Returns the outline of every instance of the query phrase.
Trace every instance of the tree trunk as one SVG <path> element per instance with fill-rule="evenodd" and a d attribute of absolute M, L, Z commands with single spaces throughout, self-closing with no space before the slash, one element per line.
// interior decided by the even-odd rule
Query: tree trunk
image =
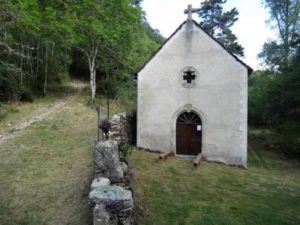
<path fill-rule="evenodd" d="M 91 96 L 89 103 L 92 104 L 96 103 L 95 102 L 96 86 L 96 58 L 98 50 L 98 48 L 96 47 L 92 49 L 90 53 L 87 53 L 88 60 L 89 64 L 90 76 Z"/>
<path fill-rule="evenodd" d="M 43 93 L 46 94 L 47 90 L 47 85 L 48 69 L 48 46 L 46 42 L 45 47 L 45 69 L 44 80 Z"/>
<path fill-rule="evenodd" d="M 37 79 L 39 71 L 39 63 L 40 49 L 40 41 L 38 38 L 37 45 L 37 49 L 36 64 L 36 72 L 35 79 Z"/>
<path fill-rule="evenodd" d="M 110 103 L 109 99 L 110 95 L 109 78 L 109 74 L 107 70 L 106 72 L 106 90 L 107 88 L 106 92 L 108 93 L 106 93 L 107 97 L 106 95 L 107 99 L 107 120 L 109 120 L 110 114 Z"/>
<path fill-rule="evenodd" d="M 23 48 L 23 44 L 22 47 L 22 52 L 20 53 L 22 53 L 20 65 L 20 70 L 21 68 L 20 73 L 21 73 L 20 76 L 20 83 L 22 87 L 23 83 L 23 51 L 24 53 Z"/>

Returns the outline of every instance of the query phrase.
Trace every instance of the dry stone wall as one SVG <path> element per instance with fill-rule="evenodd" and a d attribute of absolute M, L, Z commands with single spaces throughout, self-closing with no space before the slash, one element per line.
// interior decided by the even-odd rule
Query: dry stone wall
<path fill-rule="evenodd" d="M 134 224 L 133 215 L 134 202 L 133 201 L 132 193 L 129 187 L 128 166 L 125 162 L 120 162 L 118 147 L 118 142 L 115 140 L 108 140 L 104 141 L 101 141 L 96 144 L 93 150 L 94 166 L 95 177 L 91 185 L 91 191 L 89 195 L 89 201 L 93 209 L 93 225 L 130 225 Z M 115 122 L 115 128 L 119 129 L 116 124 Z M 115 121 L 119 120 L 119 118 L 115 118 Z"/>
<path fill-rule="evenodd" d="M 128 137 L 126 113 L 119 113 L 121 114 L 116 114 L 112 116 L 110 120 L 111 124 L 111 130 L 109 131 L 109 135 L 110 139 L 117 140 L 115 141 L 122 142 L 129 142 Z"/>

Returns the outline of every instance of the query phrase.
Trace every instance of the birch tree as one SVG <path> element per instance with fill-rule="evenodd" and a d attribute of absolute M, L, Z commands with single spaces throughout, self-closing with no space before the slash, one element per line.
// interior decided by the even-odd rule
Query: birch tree
<path fill-rule="evenodd" d="M 131 0 L 113 0 L 109 1 L 105 0 L 87 0 L 73 5 L 77 17 L 73 21 L 76 40 L 76 45 L 84 54 L 86 56 L 89 67 L 91 92 L 90 103 L 94 104 L 96 91 L 96 77 L 97 65 L 101 65 L 101 68 L 105 71 L 109 71 L 110 64 L 98 63 L 99 59 L 104 58 L 109 58 L 111 56 L 107 49 L 113 50 L 117 54 L 126 54 L 123 52 L 129 52 L 132 45 L 132 35 L 134 32 L 135 25 L 140 23 L 140 17 L 141 13 L 140 9 L 134 5 L 135 1 Z"/>
<path fill-rule="evenodd" d="M 103 20 L 103 9 L 102 4 L 103 1 L 88 0 L 83 2 L 79 1 L 73 4 L 73 10 L 75 17 L 71 19 L 73 23 L 73 28 L 74 42 L 75 46 L 83 52 L 86 58 L 88 65 L 90 75 L 90 87 L 91 93 L 89 102 L 93 104 L 95 100 L 96 88 L 96 61 L 98 53 L 98 46 L 100 42 L 104 39 L 104 32 L 102 28 Z"/>

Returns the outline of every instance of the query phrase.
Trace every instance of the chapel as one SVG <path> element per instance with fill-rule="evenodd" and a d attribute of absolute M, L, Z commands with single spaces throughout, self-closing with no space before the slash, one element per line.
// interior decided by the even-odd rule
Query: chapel
<path fill-rule="evenodd" d="M 174 151 L 177 156 L 195 156 L 201 153 L 206 160 L 219 162 L 231 165 L 247 167 L 247 99 L 248 77 L 251 73 L 252 69 L 201 28 L 199 24 L 192 19 L 192 14 L 195 10 L 190 6 L 185 11 L 188 17 L 165 42 L 143 67 L 138 73 L 137 122 L 137 147 L 160 152 Z"/>

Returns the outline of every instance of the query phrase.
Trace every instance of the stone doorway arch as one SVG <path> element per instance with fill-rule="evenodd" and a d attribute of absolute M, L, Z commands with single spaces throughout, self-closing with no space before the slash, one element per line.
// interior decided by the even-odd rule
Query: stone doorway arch
<path fill-rule="evenodd" d="M 188 112 L 189 111 L 185 111 L 180 114 L 177 118 L 176 123 L 176 154 L 179 155 L 197 155 L 202 152 L 202 123 L 201 119 L 197 114 L 192 111 Z"/>

